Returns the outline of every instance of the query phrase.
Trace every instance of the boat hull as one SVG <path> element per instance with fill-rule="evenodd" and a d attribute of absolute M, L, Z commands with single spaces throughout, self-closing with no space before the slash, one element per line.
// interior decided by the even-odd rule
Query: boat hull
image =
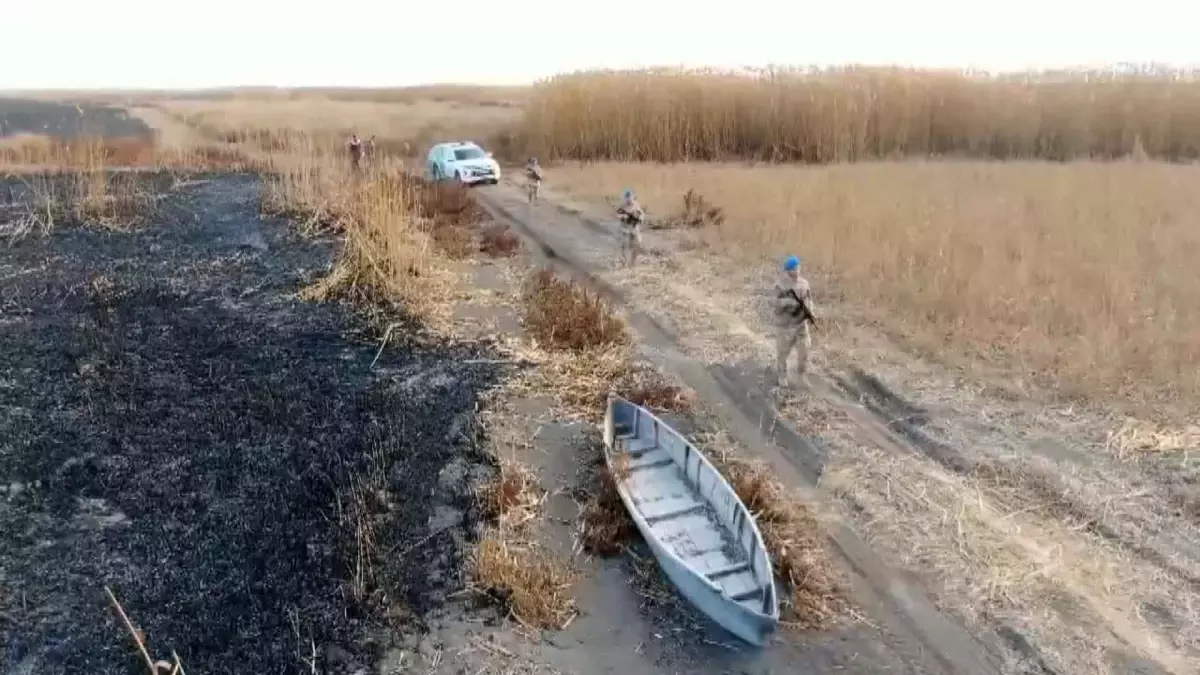
<path fill-rule="evenodd" d="M 730 486 L 701 453 L 672 428 L 645 409 L 617 397 L 611 397 L 606 412 L 604 431 L 606 464 L 613 473 L 619 496 L 667 577 L 681 594 L 697 609 L 738 638 L 752 645 L 761 646 L 778 627 L 779 619 L 773 576 L 761 537 L 753 520 Z M 675 462 L 669 466 L 680 470 L 695 491 L 694 496 L 705 501 L 714 513 L 721 513 L 724 529 L 743 551 L 743 559 L 764 589 L 761 601 L 737 601 L 711 579 L 692 565 L 664 542 L 631 493 L 630 481 L 613 459 L 623 453 L 618 447 L 625 439 L 618 429 L 633 429 L 628 433 L 643 439 L 653 435 L 653 450 L 672 449 Z M 750 604 L 761 604 L 761 610 L 753 608 Z"/>

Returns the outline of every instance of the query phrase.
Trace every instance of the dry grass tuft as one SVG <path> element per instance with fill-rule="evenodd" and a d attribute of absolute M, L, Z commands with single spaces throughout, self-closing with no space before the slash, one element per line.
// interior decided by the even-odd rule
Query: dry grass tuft
<path fill-rule="evenodd" d="M 440 223 L 436 222 L 430 231 L 432 241 L 442 255 L 451 260 L 461 260 L 471 257 L 478 249 L 471 231 L 463 227 L 447 223 Z"/>
<path fill-rule="evenodd" d="M 468 187 L 449 182 L 433 182 L 407 173 L 406 178 L 415 197 L 415 206 L 419 215 L 439 223 L 445 223 L 465 227 L 475 227 L 487 218 L 486 213 L 478 203 Z"/>
<path fill-rule="evenodd" d="M 682 199 L 683 203 L 679 212 L 664 223 L 665 226 L 690 228 L 719 227 L 725 223 L 725 216 L 722 208 L 711 203 L 693 189 L 689 188 L 684 194 Z"/>
<path fill-rule="evenodd" d="M 528 334 L 541 344 L 550 348 L 579 352 L 610 348 L 630 343 L 630 335 L 624 323 L 599 296 L 576 284 L 557 278 L 550 270 L 538 270 L 526 280 L 522 298 L 524 327 Z"/>
<path fill-rule="evenodd" d="M 498 473 L 493 480 L 478 489 L 478 500 L 485 517 L 495 521 L 504 529 L 516 528 L 536 518 L 539 510 L 546 498 L 546 491 L 540 487 L 536 477 L 528 468 L 511 459 L 505 458 L 500 460 Z"/>
<path fill-rule="evenodd" d="M 558 278 L 548 270 L 540 270 L 528 276 L 523 287 L 522 306 L 525 330 L 534 338 L 540 352 L 539 385 L 553 394 L 557 403 L 566 409 L 559 412 L 573 418 L 594 419 L 602 415 L 608 394 L 613 393 L 650 408 L 686 412 L 692 409 L 695 401 L 692 393 L 669 380 L 648 364 L 635 362 L 632 353 L 632 337 L 627 326 L 602 299 L 574 282 Z"/>
<path fill-rule="evenodd" d="M 616 482 L 619 478 L 606 465 L 599 470 L 599 485 L 597 491 L 589 496 L 582 509 L 578 533 L 579 543 L 584 550 L 602 556 L 613 555 L 623 550 L 637 535 L 637 527 L 628 512 L 617 491 Z"/>
<path fill-rule="evenodd" d="M 126 231 L 138 225 L 157 211 L 159 196 L 151 181 L 134 172 L 111 173 L 101 168 L 62 174 L 40 174 L 25 180 L 26 196 L 21 202 L 10 206 L 1 231 L 10 239 L 15 240 L 34 233 L 47 234 L 59 226 L 88 226 L 117 231 Z"/>
<path fill-rule="evenodd" d="M 398 170 L 374 168 L 357 174 L 339 157 L 314 151 L 312 155 L 295 157 L 275 162 L 278 171 L 264 180 L 263 209 L 268 212 L 297 219 L 300 229 L 313 232 L 332 231 L 345 234 L 345 248 L 329 276 L 303 292 L 302 297 L 313 299 L 336 298 L 365 305 L 398 310 L 411 317 L 428 321 L 445 313 L 450 304 L 450 277 L 441 260 L 472 249 L 471 243 L 429 225 L 416 206 L 421 198 L 421 184 Z"/>
<path fill-rule="evenodd" d="M 556 76 L 534 87 L 519 133 L 529 152 L 544 157 L 588 160 L 675 161 L 750 159 L 769 161 L 838 162 L 897 157 L 966 156 L 1000 159 L 1122 158 L 1137 155 L 1182 160 L 1200 158 L 1200 124 L 1191 112 L 1200 107 L 1200 81 L 1172 74 L 1132 75 L 1090 72 L 992 77 L 898 68 L 849 67 L 820 71 L 775 68 L 751 73 L 675 70 L 583 72 Z"/>
<path fill-rule="evenodd" d="M 644 364 L 636 364 L 631 367 L 626 375 L 616 385 L 616 394 L 636 404 L 652 410 L 667 410 L 684 413 L 692 411 L 695 405 L 694 392 L 671 381 L 656 369 Z"/>
<path fill-rule="evenodd" d="M 774 565 L 775 572 L 786 582 L 790 595 L 784 603 L 784 621 L 800 629 L 819 629 L 827 626 L 847 608 L 848 591 L 833 565 L 819 524 L 799 499 L 788 492 L 765 463 L 727 460 L 718 464 L 741 500 L 754 516 Z"/>
<path fill-rule="evenodd" d="M 1119 429 L 1109 433 L 1106 445 L 1108 449 L 1122 459 L 1136 459 L 1151 455 L 1183 454 L 1200 450 L 1200 425 L 1190 424 L 1181 428 L 1162 428 L 1147 422 L 1128 418 Z"/>
<path fill-rule="evenodd" d="M 544 629 L 563 629 L 577 614 L 576 605 L 571 593 L 575 580 L 574 572 L 545 552 L 506 540 L 498 530 L 489 530 L 480 541 L 472 558 L 472 579 L 494 600 L 502 604 L 517 621 L 531 628 Z"/>
<path fill-rule="evenodd" d="M 494 223 L 482 229 L 480 250 L 493 257 L 508 257 L 517 254 L 521 249 L 521 238 L 507 226 L 501 223 Z"/>

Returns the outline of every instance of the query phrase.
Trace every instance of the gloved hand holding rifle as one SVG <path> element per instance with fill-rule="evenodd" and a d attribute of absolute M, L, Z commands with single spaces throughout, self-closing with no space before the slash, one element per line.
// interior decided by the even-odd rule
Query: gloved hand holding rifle
<path fill-rule="evenodd" d="M 795 317 L 801 318 L 801 323 L 806 320 L 815 327 L 817 323 L 816 319 L 808 305 L 792 288 L 787 288 L 786 293 L 797 302 L 797 306 L 792 312 Z"/>

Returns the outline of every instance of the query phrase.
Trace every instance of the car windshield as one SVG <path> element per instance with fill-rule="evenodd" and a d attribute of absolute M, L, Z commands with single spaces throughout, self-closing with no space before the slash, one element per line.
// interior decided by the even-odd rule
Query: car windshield
<path fill-rule="evenodd" d="M 480 148 L 476 147 L 464 147 L 454 149 L 454 156 L 456 160 L 470 160 L 483 158 L 487 155 Z"/>

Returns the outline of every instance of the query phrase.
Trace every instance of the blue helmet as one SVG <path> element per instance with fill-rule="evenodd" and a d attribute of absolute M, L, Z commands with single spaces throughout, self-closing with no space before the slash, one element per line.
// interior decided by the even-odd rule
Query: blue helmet
<path fill-rule="evenodd" d="M 784 263 L 784 270 L 787 271 L 799 270 L 801 264 L 801 260 L 798 256 L 792 255 L 787 258 Z"/>
<path fill-rule="evenodd" d="M 627 188 L 626 188 L 623 194 L 623 198 L 626 199 L 630 199 L 633 195 L 633 191 Z"/>

